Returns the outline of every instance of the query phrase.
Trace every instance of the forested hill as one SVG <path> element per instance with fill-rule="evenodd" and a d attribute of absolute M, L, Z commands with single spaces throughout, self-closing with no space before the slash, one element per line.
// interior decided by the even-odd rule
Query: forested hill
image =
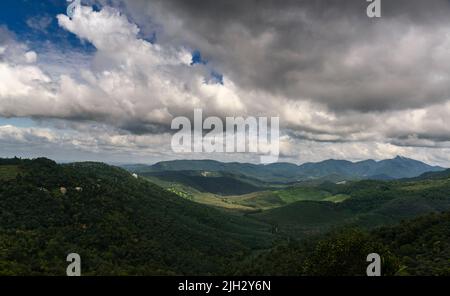
<path fill-rule="evenodd" d="M 380 254 L 383 259 L 381 271 L 383 275 L 450 276 L 450 212 L 444 213 L 434 213 L 422 216 L 415 219 L 406 221 L 394 226 L 378 228 L 369 232 L 352 228 L 344 228 L 330 233 L 325 237 L 305 243 L 291 242 L 289 244 L 281 245 L 261 254 L 255 259 L 245 262 L 237 267 L 238 273 L 245 275 L 276 275 L 287 276 L 303 275 L 337 276 L 354 275 L 365 276 L 367 267 L 364 263 L 368 253 L 375 252 Z"/>
<path fill-rule="evenodd" d="M 223 273 L 229 261 L 235 256 L 242 256 L 254 248 L 270 246 L 272 235 L 268 225 L 235 215 L 227 215 L 220 211 L 184 200 L 140 178 L 135 178 L 125 170 L 97 163 L 82 163 L 59 165 L 52 161 L 43 158 L 34 160 L 13 159 L 0 161 L 0 274 L 21 275 L 64 275 L 67 266 L 66 257 L 70 252 L 79 253 L 82 258 L 84 275 L 133 274 L 212 274 Z"/>
<path fill-rule="evenodd" d="M 318 200 L 300 200 L 264 210 L 246 213 L 195 203 L 155 185 L 145 178 L 135 176 L 121 168 L 90 162 L 60 165 L 48 159 L 41 158 L 36 160 L 0 159 L 0 275 L 65 275 L 67 265 L 66 258 L 70 252 L 82 255 L 82 275 L 364 275 L 367 264 L 365 257 L 368 253 L 377 252 L 383 257 L 383 274 L 449 275 L 450 225 L 449 213 L 436 213 L 450 210 L 449 193 L 450 183 L 449 174 L 424 175 L 419 180 L 381 181 L 362 181 L 343 184 L 325 183 L 306 191 L 298 187 L 279 189 L 278 194 L 287 200 L 298 194 L 310 195 L 318 190 L 346 198 L 338 202 Z"/>
<path fill-rule="evenodd" d="M 225 172 L 235 174 L 244 175 L 251 178 L 255 178 L 267 182 L 292 182 L 310 180 L 328 180 L 335 181 L 369 179 L 382 180 L 387 180 L 416 177 L 424 173 L 440 171 L 445 169 L 438 166 L 432 166 L 419 161 L 403 157 L 397 156 L 396 158 L 377 161 L 371 159 L 357 162 L 352 162 L 345 160 L 339 160 L 331 159 L 315 163 L 305 163 L 301 165 L 297 165 L 292 163 L 275 163 L 267 165 L 234 162 L 230 163 L 226 163 L 210 160 L 177 160 L 160 162 L 151 166 L 147 165 L 123 165 L 125 169 L 143 174 L 144 173 L 186 171 Z"/>

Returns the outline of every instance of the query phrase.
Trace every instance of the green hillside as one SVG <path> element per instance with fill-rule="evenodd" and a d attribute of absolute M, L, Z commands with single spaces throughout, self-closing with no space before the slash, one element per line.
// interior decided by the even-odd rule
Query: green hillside
<path fill-rule="evenodd" d="M 292 241 L 278 244 L 277 246 L 235 266 L 235 273 L 246 275 L 308 275 L 335 276 L 356 275 L 365 276 L 367 264 L 366 260 L 367 254 L 374 252 L 380 254 L 382 259 L 381 275 L 421 275 L 450 276 L 450 212 L 437 214 L 429 214 L 412 220 L 404 221 L 398 225 L 374 229 L 370 232 L 353 228 L 340 229 L 306 242 Z"/>
<path fill-rule="evenodd" d="M 386 274 L 446 274 L 449 257 L 448 230 L 449 214 L 434 214 L 412 221 L 416 216 L 450 210 L 450 175 L 441 173 L 430 177 L 392 181 L 379 181 L 369 180 L 336 184 L 332 182 L 284 185 L 272 184 L 260 191 L 237 195 L 222 195 L 196 189 L 188 182 L 151 176 L 135 177 L 124 169 L 92 162 L 59 165 L 48 159 L 25 160 L 11 159 L 0 161 L 0 275 L 65 275 L 66 255 L 73 252 L 81 254 L 84 275 L 224 275 L 228 274 L 287 275 L 358 275 L 364 272 L 366 252 L 374 250 L 385 256 L 384 267 Z M 183 174 L 182 177 L 200 177 L 220 189 L 231 185 L 221 179 L 224 175 L 238 182 L 239 177 L 217 173 Z M 243 178 L 242 182 L 254 186 L 248 178 Z M 204 180 L 193 184 L 206 184 Z"/>
<path fill-rule="evenodd" d="M 0 163 L 0 181 L 6 181 L 15 179 L 18 174 L 20 171 L 19 167 L 16 165 L 10 165 L 6 164 L 2 165 Z"/>
<path fill-rule="evenodd" d="M 218 172 L 196 171 L 181 171 L 177 172 L 171 171 L 165 172 L 143 173 L 142 176 L 156 178 L 162 181 L 181 184 L 192 188 L 198 191 L 222 195 L 236 195 L 245 194 L 262 190 L 266 184 L 256 180 L 248 180 L 248 178 L 227 173 Z"/>
<path fill-rule="evenodd" d="M 254 218 L 271 224 L 279 231 L 285 233 L 298 239 L 315 234 L 323 233 L 333 227 L 347 223 L 353 216 L 351 211 L 338 207 L 332 202 L 299 201 L 291 204 L 252 215 Z"/>
<path fill-rule="evenodd" d="M 65 257 L 72 252 L 79 253 L 83 259 L 83 274 L 218 274 L 225 269 L 228 261 L 237 256 L 242 256 L 252 250 L 270 246 L 273 236 L 268 225 L 241 216 L 229 214 L 185 200 L 143 179 L 136 179 L 124 170 L 97 163 L 83 163 L 60 165 L 46 159 L 31 160 L 17 160 L 15 165 L 21 169 L 15 180 L 0 180 L 0 274 L 30 275 L 37 274 L 64 275 L 66 266 Z M 65 188 L 67 192 L 63 194 L 61 187 Z"/>
<path fill-rule="evenodd" d="M 334 194 L 326 189 L 316 185 L 283 185 L 271 183 L 264 183 L 251 180 L 245 177 L 217 172 L 208 173 L 204 172 L 199 173 L 190 171 L 176 172 L 170 172 L 161 173 L 146 173 L 142 175 L 152 182 L 161 186 L 181 197 L 203 204 L 220 208 L 233 209 L 246 212 L 252 212 L 280 207 L 298 201 L 321 201 L 342 202 L 350 196 L 343 194 Z M 250 191 L 251 192 L 242 194 L 242 192 Z"/>
<path fill-rule="evenodd" d="M 262 212 L 254 214 L 254 218 L 276 225 L 279 229 L 295 237 L 302 237 L 306 234 L 310 234 L 313 230 L 321 232 L 340 226 L 358 226 L 370 229 L 379 226 L 397 223 L 404 219 L 410 219 L 428 213 L 446 211 L 450 211 L 450 178 L 445 175 L 440 178 L 435 178 L 416 181 L 407 180 L 401 181 L 366 181 L 352 182 L 342 185 L 327 183 L 314 188 L 315 191 L 309 192 L 310 200 L 302 200 Z M 325 197 L 315 199 L 321 191 Z M 288 192 L 293 188 L 287 188 Z M 297 194 L 299 198 L 303 194 Z"/>

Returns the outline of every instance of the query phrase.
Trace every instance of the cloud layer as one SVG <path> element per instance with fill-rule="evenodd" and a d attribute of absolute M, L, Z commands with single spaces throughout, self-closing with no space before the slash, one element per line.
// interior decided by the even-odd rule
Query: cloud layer
<path fill-rule="evenodd" d="M 98 11 L 83 5 L 70 20 L 65 14 L 56 16 L 60 27 L 95 47 L 95 53 L 81 57 L 76 52 L 40 51 L 20 42 L 4 27 L 0 31 L 0 117 L 30 117 L 48 123 L 45 132 L 52 137 L 42 137 L 42 130 L 26 129 L 4 125 L 0 140 L 13 142 L 28 137 L 11 135 L 33 135 L 47 142 L 75 149 L 136 154 L 140 158 L 177 157 L 170 154 L 169 127 L 174 116 L 192 116 L 194 108 L 202 108 L 206 116 L 280 116 L 283 137 L 281 152 L 287 160 L 299 162 L 329 158 L 386 158 L 399 154 L 449 166 L 450 160 L 445 157 L 450 145 L 450 25 L 448 1 L 430 0 L 425 9 L 422 1 L 383 1 L 383 17 L 373 21 L 365 16 L 366 2 L 357 0 L 347 1 L 260 1 L 256 2 L 229 1 L 139 1 L 110 1 Z M 191 64 L 193 50 L 199 50 L 208 64 Z M 47 22 L 30 19 L 30 25 L 36 30 L 45 26 Z M 211 75 L 215 70 L 224 75 L 223 84 L 217 83 Z M 62 61 L 59 65 L 45 61 Z M 156 33 L 156 42 L 149 39 Z"/>

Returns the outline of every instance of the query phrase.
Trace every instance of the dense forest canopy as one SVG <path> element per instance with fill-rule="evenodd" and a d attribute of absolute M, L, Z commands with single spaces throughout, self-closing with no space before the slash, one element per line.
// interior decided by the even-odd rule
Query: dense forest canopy
<path fill-rule="evenodd" d="M 365 275 L 367 253 L 376 252 L 383 256 L 383 275 L 450 275 L 450 213 L 437 213 L 449 209 L 449 177 L 442 173 L 413 180 L 352 182 L 344 185 L 325 183 L 318 185 L 321 193 L 316 198 L 329 197 L 322 193 L 349 195 L 343 202 L 334 202 L 318 200 L 289 202 L 300 188 L 276 191 L 284 201 L 275 208 L 254 212 L 242 212 L 196 203 L 150 182 L 146 178 L 134 176 L 125 170 L 104 164 L 89 162 L 60 165 L 46 158 L 30 159 L 0 159 L 0 275 L 64 275 L 67 265 L 66 256 L 73 252 L 81 254 L 83 275 Z M 315 192 L 310 188 L 307 194 Z"/>

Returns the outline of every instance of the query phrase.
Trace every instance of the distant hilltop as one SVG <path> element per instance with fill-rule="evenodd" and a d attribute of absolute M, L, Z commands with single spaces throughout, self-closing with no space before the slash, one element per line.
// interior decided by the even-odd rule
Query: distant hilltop
<path fill-rule="evenodd" d="M 138 173 L 172 171 L 194 171 L 217 172 L 224 172 L 243 175 L 264 181 L 273 182 L 291 182 L 322 179 L 338 182 L 348 180 L 368 179 L 383 180 L 388 180 L 417 177 L 427 172 L 436 172 L 445 170 L 445 168 L 438 166 L 432 166 L 417 160 L 399 156 L 395 157 L 396 158 L 377 161 L 371 159 L 362 161 L 355 162 L 331 159 L 315 163 L 306 163 L 301 165 L 297 165 L 292 163 L 276 163 L 267 165 L 233 162 L 229 163 L 225 163 L 213 160 L 179 160 L 159 162 L 153 165 L 135 164 L 121 166 L 128 170 Z"/>

